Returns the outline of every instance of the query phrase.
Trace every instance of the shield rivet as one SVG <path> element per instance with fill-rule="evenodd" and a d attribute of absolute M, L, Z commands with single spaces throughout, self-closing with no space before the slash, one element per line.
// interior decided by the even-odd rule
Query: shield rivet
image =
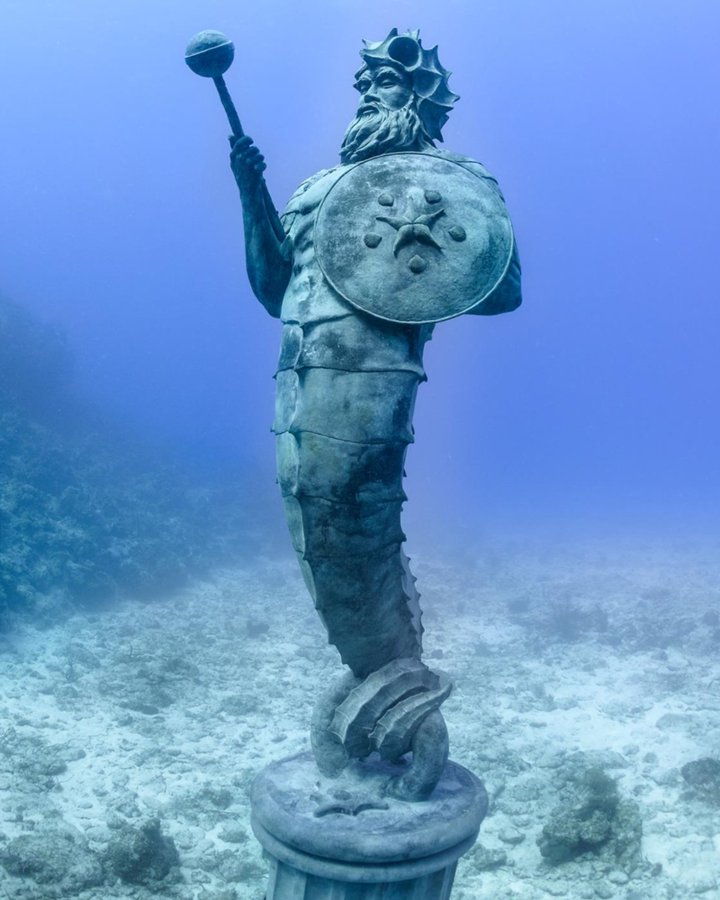
<path fill-rule="evenodd" d="M 369 232 L 365 234 L 363 239 L 365 244 L 368 248 L 374 249 L 381 243 L 382 237 L 376 233 L 372 232 Z"/>
<path fill-rule="evenodd" d="M 393 196 L 388 193 L 381 193 L 378 198 L 378 203 L 383 206 L 388 207 L 393 206 L 394 202 Z"/>
<path fill-rule="evenodd" d="M 434 204 L 440 202 L 442 198 L 440 192 L 433 190 L 427 190 L 424 195 L 426 202 L 430 204 Z"/>
<path fill-rule="evenodd" d="M 449 229 L 448 233 L 452 239 L 458 242 L 463 242 L 466 238 L 466 231 L 462 226 L 456 225 Z"/>
<path fill-rule="evenodd" d="M 415 255 L 410 260 L 408 264 L 409 269 L 414 273 L 418 274 L 425 270 L 427 263 L 421 256 Z"/>

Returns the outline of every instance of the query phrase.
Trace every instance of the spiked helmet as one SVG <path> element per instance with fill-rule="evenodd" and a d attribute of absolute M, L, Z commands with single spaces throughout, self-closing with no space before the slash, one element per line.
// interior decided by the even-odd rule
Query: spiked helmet
<path fill-rule="evenodd" d="M 418 113 L 429 137 L 433 140 L 443 141 L 441 132 L 449 113 L 459 96 L 451 91 L 448 86 L 449 72 L 439 62 L 437 45 L 431 49 L 423 49 L 418 30 L 408 31 L 401 35 L 394 27 L 383 41 L 375 42 L 364 40 L 364 48 L 359 52 L 365 63 L 355 75 L 356 83 L 368 68 L 385 64 L 396 65 L 411 77 L 413 90 L 416 97 Z"/>

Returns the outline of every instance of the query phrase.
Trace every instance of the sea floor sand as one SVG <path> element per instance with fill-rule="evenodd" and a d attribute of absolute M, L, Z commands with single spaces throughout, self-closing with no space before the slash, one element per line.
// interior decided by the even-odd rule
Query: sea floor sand
<path fill-rule="evenodd" d="M 720 898 L 720 806 L 689 789 L 679 771 L 688 761 L 720 755 L 720 542 L 701 542 L 589 543 L 550 549 L 523 542 L 485 552 L 480 559 L 442 560 L 424 556 L 413 560 L 424 611 L 426 661 L 452 674 L 456 690 L 443 707 L 450 731 L 452 757 L 484 779 L 492 801 L 477 847 L 459 864 L 453 900 L 540 900 L 544 898 Z M 315 690 L 340 671 L 336 651 L 328 646 L 293 559 L 260 559 L 251 567 L 228 568 L 177 593 L 148 602 L 127 601 L 44 628 L 26 625 L 0 639 L 0 861 L 0 898 L 186 898 L 190 900 L 261 900 L 266 868 L 249 826 L 248 788 L 255 773 L 273 760 L 308 748 L 307 728 Z M 557 800 L 559 772 L 573 759 L 601 766 L 618 784 L 621 797 L 636 802 L 643 822 L 642 863 L 631 871 L 591 852 L 555 867 L 545 863 L 535 841 Z M 139 884 L 114 876 L 108 846 L 152 818 L 175 844 L 180 865 L 154 882 Z"/>

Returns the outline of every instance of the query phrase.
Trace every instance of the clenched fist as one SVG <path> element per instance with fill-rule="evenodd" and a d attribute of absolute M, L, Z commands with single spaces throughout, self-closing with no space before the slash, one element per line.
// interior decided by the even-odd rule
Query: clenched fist
<path fill-rule="evenodd" d="M 262 180 L 262 174 L 266 167 L 265 159 L 250 137 L 246 135 L 239 137 L 232 135 L 228 138 L 231 145 L 230 162 L 234 176 L 242 197 L 243 197 L 255 190 Z"/>

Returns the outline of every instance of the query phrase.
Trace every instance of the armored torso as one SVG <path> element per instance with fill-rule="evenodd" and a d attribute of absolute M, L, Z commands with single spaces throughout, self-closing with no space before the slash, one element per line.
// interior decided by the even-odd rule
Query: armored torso
<path fill-rule="evenodd" d="M 417 386 L 426 378 L 422 363 L 423 346 L 432 334 L 433 325 L 388 321 L 357 308 L 333 288 L 323 272 L 316 251 L 318 213 L 327 195 L 353 166 L 342 166 L 319 173 L 301 186 L 290 201 L 281 220 L 292 242 L 293 268 L 282 306 L 283 337 L 278 371 L 274 431 L 277 436 L 278 478 L 295 549 L 307 584 L 333 644 L 357 677 L 363 677 L 397 658 L 420 658 L 422 629 L 418 599 L 402 548 L 405 537 L 400 526 L 405 452 L 413 437 L 412 418 Z M 497 192 L 497 186 L 482 165 L 433 150 L 433 156 L 460 162 Z"/>

